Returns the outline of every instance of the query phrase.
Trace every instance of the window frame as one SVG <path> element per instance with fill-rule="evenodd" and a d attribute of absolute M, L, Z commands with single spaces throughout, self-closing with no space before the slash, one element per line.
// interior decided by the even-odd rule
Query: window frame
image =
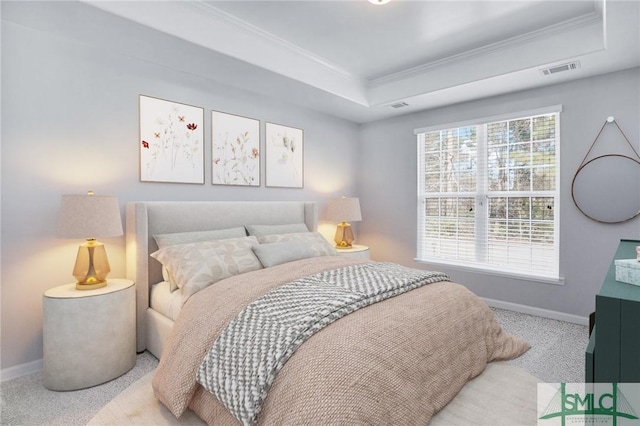
<path fill-rule="evenodd" d="M 416 253 L 415 262 L 445 265 L 457 269 L 551 284 L 564 285 L 564 280 L 560 271 L 560 203 L 561 199 L 560 176 L 560 154 L 561 148 L 560 119 L 562 104 L 545 107 L 451 123 L 418 128 L 413 131 L 417 142 L 417 192 Z M 554 241 L 554 270 L 547 274 L 526 269 L 510 267 L 504 268 L 499 265 L 482 261 L 470 261 L 431 256 L 423 252 L 422 245 L 426 237 L 424 229 L 426 220 L 425 205 L 428 196 L 425 185 L 426 162 L 424 155 L 424 133 L 475 126 L 477 131 L 477 139 L 483 139 L 489 123 L 527 118 L 548 114 L 557 114 L 555 125 L 555 189 L 551 191 L 514 191 L 504 196 L 515 197 L 525 193 L 527 197 L 550 196 L 554 199 L 553 237 Z M 476 182 L 476 189 L 472 193 L 466 192 L 452 193 L 457 197 L 475 197 L 475 207 L 474 222 L 482 218 L 483 223 L 480 227 L 480 233 L 475 234 L 475 245 L 486 246 L 486 233 L 489 228 L 489 219 L 486 204 L 481 208 L 477 208 L 482 199 L 486 201 L 492 191 L 488 190 L 487 140 L 478 141 L 477 167 L 484 167 L 483 171 L 476 169 L 476 177 L 484 179 Z"/>

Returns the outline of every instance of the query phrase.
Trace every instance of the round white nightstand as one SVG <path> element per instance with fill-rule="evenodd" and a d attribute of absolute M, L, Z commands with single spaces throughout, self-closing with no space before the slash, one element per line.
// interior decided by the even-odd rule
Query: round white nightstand
<path fill-rule="evenodd" d="M 368 246 L 360 245 L 354 245 L 350 248 L 336 248 L 336 251 L 342 256 L 366 259 L 370 259 L 370 251 Z"/>
<path fill-rule="evenodd" d="M 108 279 L 106 287 L 92 290 L 75 290 L 75 283 L 59 286 L 44 292 L 43 303 L 44 384 L 48 389 L 61 391 L 74 390 L 90 387 L 109 381 L 127 372 L 135 365 L 136 359 L 135 287 L 133 281 L 124 279 Z"/>

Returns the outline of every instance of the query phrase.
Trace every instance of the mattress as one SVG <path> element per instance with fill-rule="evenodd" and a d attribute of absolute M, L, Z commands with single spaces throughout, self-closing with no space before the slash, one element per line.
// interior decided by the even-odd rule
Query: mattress
<path fill-rule="evenodd" d="M 183 305 L 181 292 L 178 291 L 170 292 L 170 282 L 164 281 L 151 286 L 150 307 L 165 316 L 175 321 Z"/>

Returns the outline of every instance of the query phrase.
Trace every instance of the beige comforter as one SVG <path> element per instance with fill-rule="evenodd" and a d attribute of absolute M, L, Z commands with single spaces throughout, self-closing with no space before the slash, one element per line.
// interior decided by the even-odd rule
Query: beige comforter
<path fill-rule="evenodd" d="M 456 395 L 466 382 L 482 372 L 487 362 L 517 357 L 529 348 L 528 344 L 503 332 L 490 309 L 477 297 L 461 285 L 449 282 L 430 284 L 359 310 L 331 324 L 314 335 L 295 352 L 278 374 L 265 400 L 258 422 L 265 425 L 302 424 L 370 424 L 374 425 L 401 424 L 425 424 Z M 195 381 L 196 373 L 205 354 L 226 325 L 247 305 L 270 290 L 297 278 L 363 261 L 339 257 L 324 257 L 302 260 L 232 277 L 214 284 L 191 297 L 184 307 L 165 346 L 153 383 L 155 394 L 178 418 L 188 406 L 209 424 L 238 424 L 222 404 Z"/>

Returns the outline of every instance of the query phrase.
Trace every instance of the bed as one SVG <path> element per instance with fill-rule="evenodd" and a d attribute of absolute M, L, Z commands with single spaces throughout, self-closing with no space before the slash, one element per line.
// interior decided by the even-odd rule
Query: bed
<path fill-rule="evenodd" d="M 237 364 L 209 372 L 202 357 L 224 353 L 228 336 L 238 338 L 228 330 L 252 306 L 293 283 L 320 276 L 333 278 L 338 272 L 355 280 L 387 274 L 386 282 L 407 274 L 407 283 L 425 279 L 425 271 L 393 269 L 400 266 L 330 255 L 305 255 L 288 262 L 276 262 L 268 267 L 243 270 L 196 291 L 181 302 L 163 300 L 165 308 L 154 308 L 156 283 L 169 287 L 167 265 L 176 270 L 180 268 L 163 259 L 164 267 L 150 255 L 157 257 L 169 249 L 159 249 L 155 236 L 205 232 L 257 226 L 275 230 L 303 224 L 309 234 L 317 234 L 318 212 L 314 202 L 132 202 L 127 205 L 127 277 L 136 281 L 137 303 L 137 351 L 148 350 L 161 360 L 153 384 L 157 398 L 178 418 L 189 407 L 209 424 L 299 424 L 308 423 L 355 424 L 425 424 L 457 394 L 467 382 L 481 373 L 488 362 L 513 358 L 525 352 L 528 344 L 503 332 L 488 307 L 464 287 L 438 275 L 429 275 L 430 281 L 397 293 L 391 292 L 393 297 L 368 302 L 347 315 L 336 317 L 310 334 L 283 358 L 282 351 L 276 353 L 279 365 L 263 355 L 272 369 L 258 387 L 240 391 L 236 388 L 240 375 Z M 268 233 L 257 242 L 260 249 L 278 243 Z M 189 244 L 171 246 L 174 251 Z M 212 385 L 224 372 L 227 376 Z M 287 229 L 288 235 L 298 234 Z"/>
<path fill-rule="evenodd" d="M 127 277 L 136 283 L 137 345 L 137 352 L 149 351 L 160 359 L 164 345 L 173 325 L 173 320 L 150 307 L 150 298 L 152 285 L 163 281 L 161 265 L 148 255 L 159 249 L 153 235 L 175 233 L 225 229 L 252 224 L 274 225 L 296 223 L 305 223 L 309 229 L 317 230 L 318 219 L 317 206 L 311 202 L 194 202 L 152 201 L 150 202 L 129 202 L 126 207 L 126 257 Z"/>

